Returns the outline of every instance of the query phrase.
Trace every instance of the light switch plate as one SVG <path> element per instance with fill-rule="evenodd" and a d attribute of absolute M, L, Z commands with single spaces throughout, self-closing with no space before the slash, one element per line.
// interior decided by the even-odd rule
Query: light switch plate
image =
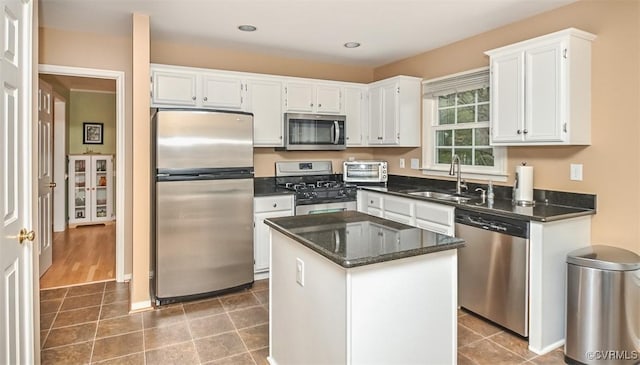
<path fill-rule="evenodd" d="M 576 181 L 582 181 L 583 179 L 583 165 L 581 164 L 571 164 L 570 167 L 570 179 Z"/>
<path fill-rule="evenodd" d="M 404 158 L 400 158 L 399 163 L 399 167 L 401 168 L 405 168 L 405 160 Z"/>
<path fill-rule="evenodd" d="M 300 258 L 296 258 L 296 281 L 300 286 L 304 286 L 304 262 Z"/>
<path fill-rule="evenodd" d="M 411 161 L 411 168 L 414 169 L 419 169 L 419 159 L 415 158 L 412 158 Z"/>

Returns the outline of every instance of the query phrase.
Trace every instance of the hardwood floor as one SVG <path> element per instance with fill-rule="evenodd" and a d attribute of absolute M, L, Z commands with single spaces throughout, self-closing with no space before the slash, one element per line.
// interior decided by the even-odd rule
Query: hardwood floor
<path fill-rule="evenodd" d="M 53 250 L 53 264 L 40 279 L 40 289 L 80 284 L 91 282 L 115 279 L 115 224 L 101 225 L 81 226 L 61 232 L 54 233 Z"/>

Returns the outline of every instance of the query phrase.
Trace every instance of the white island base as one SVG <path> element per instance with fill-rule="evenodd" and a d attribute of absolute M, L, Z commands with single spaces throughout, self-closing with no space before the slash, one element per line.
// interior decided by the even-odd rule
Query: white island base
<path fill-rule="evenodd" d="M 270 317 L 270 355 L 268 359 L 271 365 L 340 364 L 456 364 L 457 358 L 457 250 L 453 249 L 427 254 L 351 268 L 344 268 L 279 232 L 271 228 Z"/>

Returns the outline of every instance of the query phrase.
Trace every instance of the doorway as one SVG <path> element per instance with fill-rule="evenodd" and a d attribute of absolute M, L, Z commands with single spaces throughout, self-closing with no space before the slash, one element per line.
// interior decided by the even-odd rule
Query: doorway
<path fill-rule="evenodd" d="M 53 249 L 54 263 L 40 279 L 43 288 L 114 279 L 119 282 L 129 279 L 124 273 L 124 175 L 125 168 L 124 147 L 124 72 L 46 65 L 40 65 L 39 72 L 42 79 L 55 85 L 54 91 L 65 90 L 54 94 L 54 128 L 55 140 L 53 144 L 54 154 L 54 182 L 63 189 L 54 190 Z M 86 101 L 106 95 L 113 99 L 113 121 L 110 127 L 99 118 L 83 117 L 71 119 L 73 99 Z M 87 172 L 82 181 L 72 181 L 77 176 L 68 163 L 68 153 L 82 159 L 94 155 L 103 161 L 94 161 L 97 170 L 86 165 Z M 85 206 L 79 205 L 79 210 L 74 205 L 76 197 L 69 199 L 76 185 L 87 189 L 77 198 L 80 205 L 86 199 L 87 210 L 79 213 Z M 101 127 L 97 131 L 102 133 L 88 136 L 100 136 L 101 140 L 96 140 L 88 144 L 86 127 L 83 123 Z M 110 196 L 109 211 L 103 208 L 105 196 Z M 107 166 L 103 157 L 114 156 Z M 96 198 L 101 190 L 107 193 L 107 185 L 110 193 Z M 78 219 L 93 216 L 97 221 Z M 89 199 L 98 205 L 90 208 Z M 111 143 L 111 148 L 104 148 L 107 142 Z M 70 181 L 73 185 L 71 189 L 67 188 Z"/>

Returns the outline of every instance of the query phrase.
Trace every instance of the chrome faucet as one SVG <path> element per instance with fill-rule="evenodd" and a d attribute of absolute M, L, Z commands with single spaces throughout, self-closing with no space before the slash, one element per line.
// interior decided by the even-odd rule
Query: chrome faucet
<path fill-rule="evenodd" d="M 454 154 L 452 158 L 450 168 L 449 175 L 452 176 L 456 175 L 456 194 L 460 194 L 462 193 L 462 189 L 463 187 L 466 191 L 468 188 L 466 184 L 461 180 L 460 159 L 458 155 Z M 457 164 L 457 170 L 454 169 Z"/>

